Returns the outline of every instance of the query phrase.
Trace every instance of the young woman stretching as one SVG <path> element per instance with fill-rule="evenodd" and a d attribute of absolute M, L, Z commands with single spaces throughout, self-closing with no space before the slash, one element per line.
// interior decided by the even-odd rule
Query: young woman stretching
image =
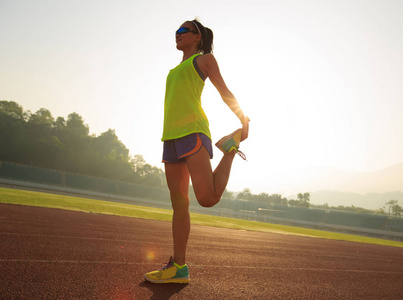
<path fill-rule="evenodd" d="M 190 279 L 188 268 L 185 262 L 187 245 L 190 229 L 189 200 L 189 179 L 191 179 L 196 198 L 200 205 L 204 207 L 211 207 L 218 203 L 227 185 L 233 160 L 236 153 L 241 154 L 238 150 L 240 142 L 248 138 L 249 120 L 242 111 L 236 99 L 227 87 L 220 73 L 217 62 L 212 54 L 213 34 L 209 28 L 205 28 L 200 22 L 194 20 L 184 22 L 176 32 L 176 48 L 183 52 L 183 58 L 181 63 L 169 72 L 167 79 L 164 110 L 164 126 L 162 139 L 164 143 L 163 160 L 165 164 L 165 172 L 173 209 L 172 229 L 173 233 L 174 255 L 166 266 L 157 271 L 150 272 L 145 275 L 146 280 L 155 283 L 188 283 Z M 221 139 L 215 144 L 224 154 L 217 168 L 213 171 L 209 160 L 213 157 L 211 137 L 208 120 L 201 106 L 201 98 L 204 82 L 208 77 L 220 94 L 223 100 L 241 121 L 242 128 Z"/>

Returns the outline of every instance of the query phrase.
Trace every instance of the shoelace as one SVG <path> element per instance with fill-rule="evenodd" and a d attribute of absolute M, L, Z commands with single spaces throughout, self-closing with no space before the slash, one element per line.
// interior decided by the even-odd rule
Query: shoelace
<path fill-rule="evenodd" d="M 171 256 L 170 259 L 168 263 L 163 267 L 159 270 L 162 271 L 167 269 L 173 266 L 174 264 L 173 259 Z"/>
<path fill-rule="evenodd" d="M 238 150 L 237 149 L 237 153 L 243 160 L 247 161 L 246 156 L 242 151 Z"/>

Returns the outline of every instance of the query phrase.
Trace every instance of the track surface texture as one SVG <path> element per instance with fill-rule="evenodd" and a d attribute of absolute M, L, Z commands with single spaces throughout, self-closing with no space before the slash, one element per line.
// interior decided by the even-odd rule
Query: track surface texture
<path fill-rule="evenodd" d="M 161 264 L 168 261 L 172 250 L 171 223 L 166 222 L 25 206 L 0 204 L 0 299 L 403 299 L 403 248 L 373 245 L 280 234 L 255 232 L 192 225 L 188 248 L 188 262 L 191 279 L 190 284 L 172 284 L 156 285 L 144 281 L 144 273 L 160 268 Z"/>

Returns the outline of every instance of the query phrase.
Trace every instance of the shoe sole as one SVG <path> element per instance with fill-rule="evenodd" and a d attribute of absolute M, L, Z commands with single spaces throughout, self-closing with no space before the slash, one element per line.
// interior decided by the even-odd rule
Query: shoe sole
<path fill-rule="evenodd" d="M 150 279 L 145 276 L 145 280 L 150 282 L 153 283 L 161 284 L 166 283 L 173 283 L 186 284 L 190 282 L 190 279 L 188 275 L 188 277 L 178 278 L 173 278 L 162 280 L 154 280 Z"/>
<path fill-rule="evenodd" d="M 222 151 L 224 150 L 221 150 L 221 146 L 225 143 L 223 142 L 231 138 L 236 135 L 240 130 L 241 132 L 241 129 L 239 129 L 235 131 L 229 135 L 222 138 L 214 145 L 217 147 Z"/>

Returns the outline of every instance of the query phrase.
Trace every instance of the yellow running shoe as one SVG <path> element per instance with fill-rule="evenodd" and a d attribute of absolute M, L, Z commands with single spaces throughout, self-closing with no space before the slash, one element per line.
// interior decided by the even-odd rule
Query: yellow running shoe
<path fill-rule="evenodd" d="M 190 281 L 189 273 L 188 268 L 186 264 L 182 267 L 176 264 L 173 260 L 172 255 L 167 265 L 159 270 L 150 272 L 145 274 L 145 280 L 146 280 L 152 283 L 189 283 Z"/>
<path fill-rule="evenodd" d="M 246 160 L 246 158 L 245 154 L 240 151 L 239 150 L 239 145 L 241 141 L 242 131 L 242 129 L 239 129 L 228 135 L 222 138 L 215 144 L 224 154 L 229 153 L 234 150 L 245 160 Z"/>

